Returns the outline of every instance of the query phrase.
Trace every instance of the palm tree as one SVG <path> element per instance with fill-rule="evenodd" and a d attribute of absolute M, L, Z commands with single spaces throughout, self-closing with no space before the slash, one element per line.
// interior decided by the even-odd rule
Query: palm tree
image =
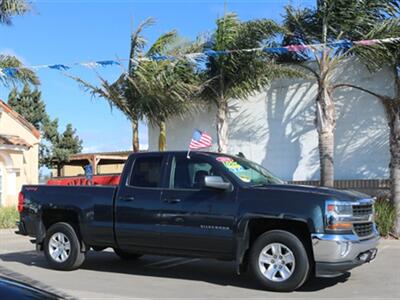
<path fill-rule="evenodd" d="M 167 134 L 166 121 L 171 118 L 176 117 L 182 117 L 186 116 L 197 108 L 196 95 L 200 89 L 198 77 L 193 70 L 193 65 L 185 59 L 180 59 L 176 62 L 164 61 L 145 61 L 139 65 L 140 70 L 137 71 L 134 77 L 128 77 L 130 89 L 137 89 L 140 96 L 138 100 L 141 112 L 148 122 L 153 126 L 159 126 L 159 151 L 166 151 L 166 142 Z"/>
<path fill-rule="evenodd" d="M 26 68 L 23 68 L 23 65 L 17 57 L 8 55 L 0 55 L 0 71 L 4 68 L 18 68 L 16 69 L 9 69 L 10 74 L 0 74 L 0 82 L 5 86 L 9 86 L 10 84 L 23 83 L 30 83 L 36 85 L 40 83 L 37 77 L 34 72 Z M 30 8 L 27 2 L 23 0 L 2 0 L 0 3 L 0 24 L 7 25 L 12 25 L 12 17 L 26 13 Z"/>
<path fill-rule="evenodd" d="M 376 44 L 366 47 L 360 47 L 355 50 L 355 54 L 363 60 L 372 71 L 380 70 L 383 66 L 387 67 L 391 70 L 394 81 L 394 92 L 393 96 L 389 96 L 383 93 L 378 93 L 367 88 L 358 86 L 353 84 L 344 83 L 340 83 L 333 86 L 334 89 L 339 88 L 353 88 L 374 96 L 379 99 L 385 109 L 387 119 L 389 128 L 389 138 L 390 160 L 391 196 L 392 201 L 396 209 L 396 215 L 397 217 L 394 230 L 396 235 L 400 237 L 400 73 L 400 39 L 393 43 Z M 382 22 L 365 38 L 372 39 L 396 38 L 400 37 L 400 17 L 395 18 L 391 18 Z"/>
<path fill-rule="evenodd" d="M 304 64 L 298 64 L 309 71 L 315 79 L 318 85 L 318 91 L 315 99 L 316 109 L 316 123 L 319 139 L 320 171 L 320 180 L 322 186 L 333 186 L 334 182 L 334 133 L 336 126 L 336 112 L 332 86 L 332 76 L 335 69 L 341 62 L 354 52 L 354 46 L 343 44 L 339 47 L 328 47 L 339 39 L 358 40 L 362 39 L 389 16 L 393 16 L 398 6 L 398 0 L 371 0 L 367 1 L 349 0 L 318 0 L 315 8 L 296 9 L 291 6 L 287 6 L 283 24 L 286 31 L 284 42 L 290 44 L 322 44 L 322 46 L 313 48 L 310 55 L 304 54 L 291 57 L 295 61 L 302 63 L 306 60 L 315 59 L 317 66 L 316 70 Z"/>
<path fill-rule="evenodd" d="M 274 57 L 267 53 L 262 51 L 235 51 L 228 53 L 224 53 L 224 50 L 232 50 L 254 48 L 274 45 L 274 40 L 281 31 L 279 26 L 275 22 L 265 19 L 242 22 L 238 19 L 237 15 L 233 13 L 228 13 L 216 20 L 216 29 L 211 38 L 204 46 L 204 50 L 208 55 L 204 70 L 201 70 L 201 75 L 203 79 L 207 84 L 201 94 L 201 98 L 208 101 L 217 108 L 216 121 L 217 125 L 218 147 L 219 152 L 228 152 L 229 132 L 228 124 L 229 112 L 229 104 L 232 99 L 243 99 L 260 91 L 273 79 L 289 75 L 294 74 L 294 70 L 276 63 Z"/>
<path fill-rule="evenodd" d="M 139 109 L 137 103 L 135 100 L 138 96 L 135 92 L 135 90 L 129 90 L 127 84 L 126 75 L 132 75 L 136 67 L 138 59 L 141 56 L 146 45 L 146 41 L 142 35 L 142 31 L 147 27 L 152 25 L 155 21 L 151 18 L 150 18 L 139 24 L 138 28 L 131 34 L 130 41 L 130 53 L 127 73 L 126 71 L 112 84 L 100 76 L 98 76 L 101 83 L 99 87 L 77 77 L 71 76 L 71 78 L 75 80 L 87 91 L 91 93 L 92 97 L 100 97 L 108 101 L 111 108 L 115 107 L 118 109 L 130 120 L 132 128 L 132 148 L 134 152 L 139 152 L 139 119 L 141 118 Z"/>
<path fill-rule="evenodd" d="M 199 89 L 198 77 L 194 70 L 194 65 L 182 57 L 183 51 L 191 48 L 177 44 L 177 35 L 174 30 L 160 36 L 145 53 L 146 42 L 141 34 L 142 30 L 153 23 L 153 19 L 148 19 L 140 25 L 132 35 L 129 67 L 128 72 L 124 72 L 117 81 L 111 84 L 99 76 L 101 86 L 97 87 L 79 78 L 72 77 L 94 96 L 100 96 L 119 109 L 131 120 L 133 131 L 133 151 L 139 151 L 138 130 L 139 120 L 146 119 L 151 125 L 160 127 L 159 148 L 162 151 L 166 149 L 166 119 L 176 116 L 182 116 L 192 110 L 195 106 L 193 101 L 195 94 Z M 175 59 L 157 59 L 164 55 L 174 55 Z"/>

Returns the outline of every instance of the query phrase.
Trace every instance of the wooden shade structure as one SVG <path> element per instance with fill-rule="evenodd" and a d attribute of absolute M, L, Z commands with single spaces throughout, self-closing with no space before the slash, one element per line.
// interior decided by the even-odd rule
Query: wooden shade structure
<path fill-rule="evenodd" d="M 57 176 L 61 176 L 61 171 L 62 167 L 67 165 L 72 166 L 80 166 L 83 168 L 88 164 L 92 165 L 93 175 L 97 175 L 97 165 L 107 165 L 124 164 L 126 161 L 131 151 L 121 151 L 119 152 L 112 152 L 90 153 L 83 153 L 71 155 L 69 162 L 61 164 L 54 160 L 54 164 L 57 165 Z"/>

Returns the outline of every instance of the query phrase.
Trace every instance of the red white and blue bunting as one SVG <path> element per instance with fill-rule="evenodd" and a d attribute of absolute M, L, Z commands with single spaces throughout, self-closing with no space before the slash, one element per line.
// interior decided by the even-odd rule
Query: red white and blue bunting
<path fill-rule="evenodd" d="M 400 43 L 400 37 L 394 38 L 378 39 L 354 41 L 342 40 L 326 44 L 314 44 L 306 45 L 302 44 L 296 45 L 290 45 L 282 47 L 262 47 L 247 49 L 226 50 L 218 51 L 210 49 L 206 49 L 202 52 L 192 53 L 185 54 L 179 57 L 162 55 L 157 54 L 149 57 L 140 57 L 135 59 L 134 63 L 141 61 L 152 61 L 175 60 L 179 58 L 185 58 L 192 61 L 197 61 L 202 59 L 206 59 L 210 57 L 215 57 L 232 54 L 240 52 L 252 52 L 261 51 L 277 55 L 282 55 L 292 53 L 298 53 L 310 51 L 317 52 L 327 48 L 334 49 L 348 49 L 354 46 L 371 46 L 379 44 L 396 43 Z M 79 66 L 91 69 L 101 67 L 116 66 L 120 66 L 122 61 L 127 61 L 130 59 L 120 59 L 118 60 L 107 60 L 83 62 L 78 62 L 70 64 L 60 64 L 38 65 L 18 67 L 14 67 L 0 68 L 0 77 L 9 77 L 13 78 L 17 77 L 19 70 L 23 69 L 27 69 L 35 71 L 43 69 L 50 69 L 62 71 L 66 71 L 74 67 Z"/>

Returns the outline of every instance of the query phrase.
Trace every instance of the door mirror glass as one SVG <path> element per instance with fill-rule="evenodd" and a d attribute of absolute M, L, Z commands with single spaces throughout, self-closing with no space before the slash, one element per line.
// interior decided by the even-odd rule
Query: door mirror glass
<path fill-rule="evenodd" d="M 231 189 L 231 183 L 227 182 L 224 181 L 222 177 L 218 176 L 205 176 L 204 181 L 204 186 L 212 188 L 224 190 L 228 190 Z"/>

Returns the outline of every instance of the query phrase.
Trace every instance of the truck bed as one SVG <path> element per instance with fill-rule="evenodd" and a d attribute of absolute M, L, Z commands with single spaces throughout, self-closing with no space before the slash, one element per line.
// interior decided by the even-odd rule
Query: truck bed
<path fill-rule="evenodd" d="M 52 213 L 56 210 L 68 211 L 78 216 L 79 229 L 85 242 L 90 242 L 93 240 L 101 241 L 105 243 L 113 243 L 113 208 L 114 196 L 117 190 L 117 186 L 67 186 L 45 185 L 25 185 L 22 190 L 26 200 L 25 201 L 27 208 L 23 213 L 22 218 L 37 218 L 36 210 L 41 210 L 44 215 L 46 211 L 51 209 Z M 28 235 L 35 236 L 35 228 L 26 228 Z"/>

